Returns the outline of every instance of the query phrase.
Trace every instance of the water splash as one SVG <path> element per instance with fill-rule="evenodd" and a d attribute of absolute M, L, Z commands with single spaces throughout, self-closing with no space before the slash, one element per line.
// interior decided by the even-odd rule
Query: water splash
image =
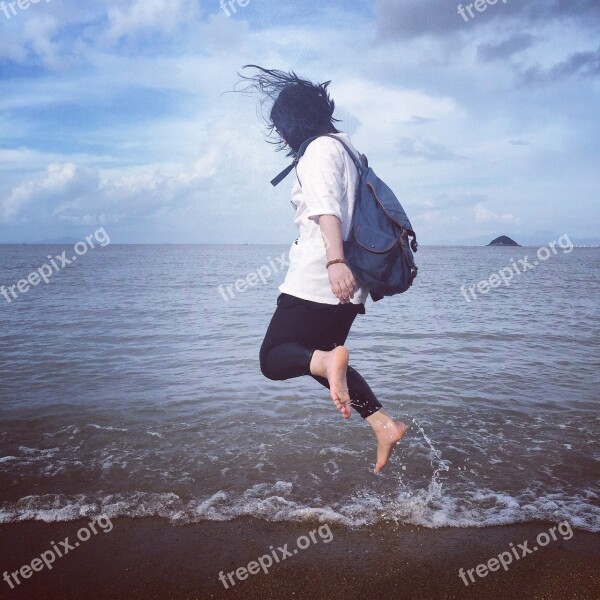
<path fill-rule="evenodd" d="M 439 474 L 445 471 L 449 471 L 449 466 L 447 460 L 442 459 L 442 454 L 440 450 L 436 449 L 431 440 L 425 432 L 423 427 L 416 418 L 411 419 L 415 425 L 430 449 L 430 454 L 429 456 L 432 468 L 434 469 L 425 500 L 428 504 L 434 500 L 440 500 L 442 497 L 442 489 L 443 485 L 438 479 Z M 437 460 L 437 466 L 433 463 Z"/>

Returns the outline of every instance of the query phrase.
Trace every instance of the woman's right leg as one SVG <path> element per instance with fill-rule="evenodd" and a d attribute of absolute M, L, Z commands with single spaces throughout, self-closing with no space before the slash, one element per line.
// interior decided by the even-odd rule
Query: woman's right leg
<path fill-rule="evenodd" d="M 387 462 L 395 446 L 405 434 L 408 428 L 403 422 L 395 420 L 385 412 L 369 386 L 359 373 L 348 365 L 347 370 L 347 382 L 352 407 L 356 409 L 372 428 L 377 441 L 377 458 L 374 473 L 380 472 Z M 322 352 L 317 350 L 314 354 L 311 366 L 314 378 L 326 387 L 330 387 L 328 379 L 317 375 L 318 371 L 325 374 L 327 361 L 331 359 L 332 352 Z M 335 351 L 344 347 L 338 346 Z"/>
<path fill-rule="evenodd" d="M 387 462 L 395 446 L 405 434 L 408 428 L 403 422 L 395 420 L 385 412 L 368 384 L 358 371 L 347 365 L 346 370 L 346 377 L 351 405 L 371 427 L 377 440 L 377 458 L 374 472 L 379 473 Z M 326 376 L 331 361 L 336 359 L 335 352 L 346 352 L 346 365 L 348 361 L 347 351 L 344 346 L 351 327 L 357 313 L 364 313 L 364 306 L 338 305 L 334 310 L 335 317 L 332 321 L 333 325 L 326 330 L 321 337 L 319 349 L 315 350 L 311 362 L 311 372 L 314 378 L 325 387 L 330 388 L 330 380 Z M 349 412 L 345 413 L 339 402 L 335 402 L 345 416 L 349 416 Z"/>

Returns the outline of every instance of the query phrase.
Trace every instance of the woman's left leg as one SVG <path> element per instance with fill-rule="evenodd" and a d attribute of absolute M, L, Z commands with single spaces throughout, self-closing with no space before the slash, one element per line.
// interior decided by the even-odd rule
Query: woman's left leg
<path fill-rule="evenodd" d="M 311 374 L 315 380 L 330 390 L 330 381 L 325 377 L 314 374 L 323 371 L 324 364 L 320 369 L 317 363 L 327 358 L 323 355 L 337 347 L 344 346 L 353 322 L 358 314 L 364 314 L 364 305 L 340 304 L 335 307 L 336 313 L 328 329 L 322 332 L 317 350 L 324 353 L 317 352 L 312 361 Z M 382 408 L 381 404 L 366 381 L 357 370 L 348 364 L 346 372 L 347 386 L 351 406 L 365 419 Z"/>
<path fill-rule="evenodd" d="M 261 371 L 265 377 L 274 380 L 284 380 L 310 374 L 310 365 L 313 352 L 319 345 L 320 335 L 331 325 L 333 305 L 320 304 L 314 303 L 283 293 L 277 297 L 277 306 L 270 323 L 261 346 L 259 355 Z"/>
<path fill-rule="evenodd" d="M 331 390 L 329 378 L 314 374 L 319 371 L 315 366 L 316 361 L 312 360 L 314 352 L 318 350 L 326 352 L 344 344 L 357 314 L 364 313 L 364 305 L 349 304 L 327 305 L 304 300 L 282 293 L 278 298 L 277 307 L 265 336 L 260 352 L 261 369 L 264 375 L 273 380 L 284 380 L 304 375 L 310 375 L 322 385 Z M 351 405 L 363 418 L 367 418 L 382 407 L 369 386 L 360 373 L 348 365 L 344 370 L 346 380 L 342 387 L 348 390 Z"/>

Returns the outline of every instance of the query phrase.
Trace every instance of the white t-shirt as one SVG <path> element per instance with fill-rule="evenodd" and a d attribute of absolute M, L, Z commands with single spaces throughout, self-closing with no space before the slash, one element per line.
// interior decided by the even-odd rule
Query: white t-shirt
<path fill-rule="evenodd" d="M 336 215 L 341 221 L 342 237 L 345 241 L 349 235 L 358 179 L 358 172 L 351 158 L 340 143 L 329 137 L 320 137 L 311 143 L 297 165 L 297 174 L 292 189 L 292 203 L 296 211 L 294 221 L 299 231 L 299 238 L 292 244 L 289 254 L 289 268 L 284 281 L 279 287 L 279 291 L 304 299 L 325 304 L 340 304 L 337 296 L 332 292 L 326 267 L 327 259 L 325 246 L 319 224 L 319 215 Z M 357 287 L 351 302 L 356 304 L 365 303 L 370 290 L 355 277 Z M 359 156 L 346 133 L 334 134 L 341 139 Z"/>

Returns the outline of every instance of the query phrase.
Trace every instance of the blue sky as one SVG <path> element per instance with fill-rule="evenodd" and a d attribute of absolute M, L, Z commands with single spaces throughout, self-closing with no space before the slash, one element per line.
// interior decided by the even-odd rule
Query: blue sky
<path fill-rule="evenodd" d="M 32 242 L 48 238 L 81 238 L 103 225 L 114 243 L 287 243 L 295 238 L 289 195 L 291 178 L 275 189 L 268 183 L 289 161 L 264 141 L 263 108 L 252 97 L 222 93 L 233 88 L 242 64 L 254 63 L 295 72 L 317 81 L 330 81 L 341 129 L 348 132 L 375 169 L 397 193 L 423 244 L 509 234 L 519 241 L 549 242 L 544 236 L 567 234 L 573 239 L 600 236 L 598 201 L 600 185 L 600 4 L 595 0 L 554 1 L 548 0 L 502 0 L 461 18 L 455 0 L 251 1 L 228 16 L 216 0 L 42 0 L 24 10 L 0 3 L 0 243 Z"/>

